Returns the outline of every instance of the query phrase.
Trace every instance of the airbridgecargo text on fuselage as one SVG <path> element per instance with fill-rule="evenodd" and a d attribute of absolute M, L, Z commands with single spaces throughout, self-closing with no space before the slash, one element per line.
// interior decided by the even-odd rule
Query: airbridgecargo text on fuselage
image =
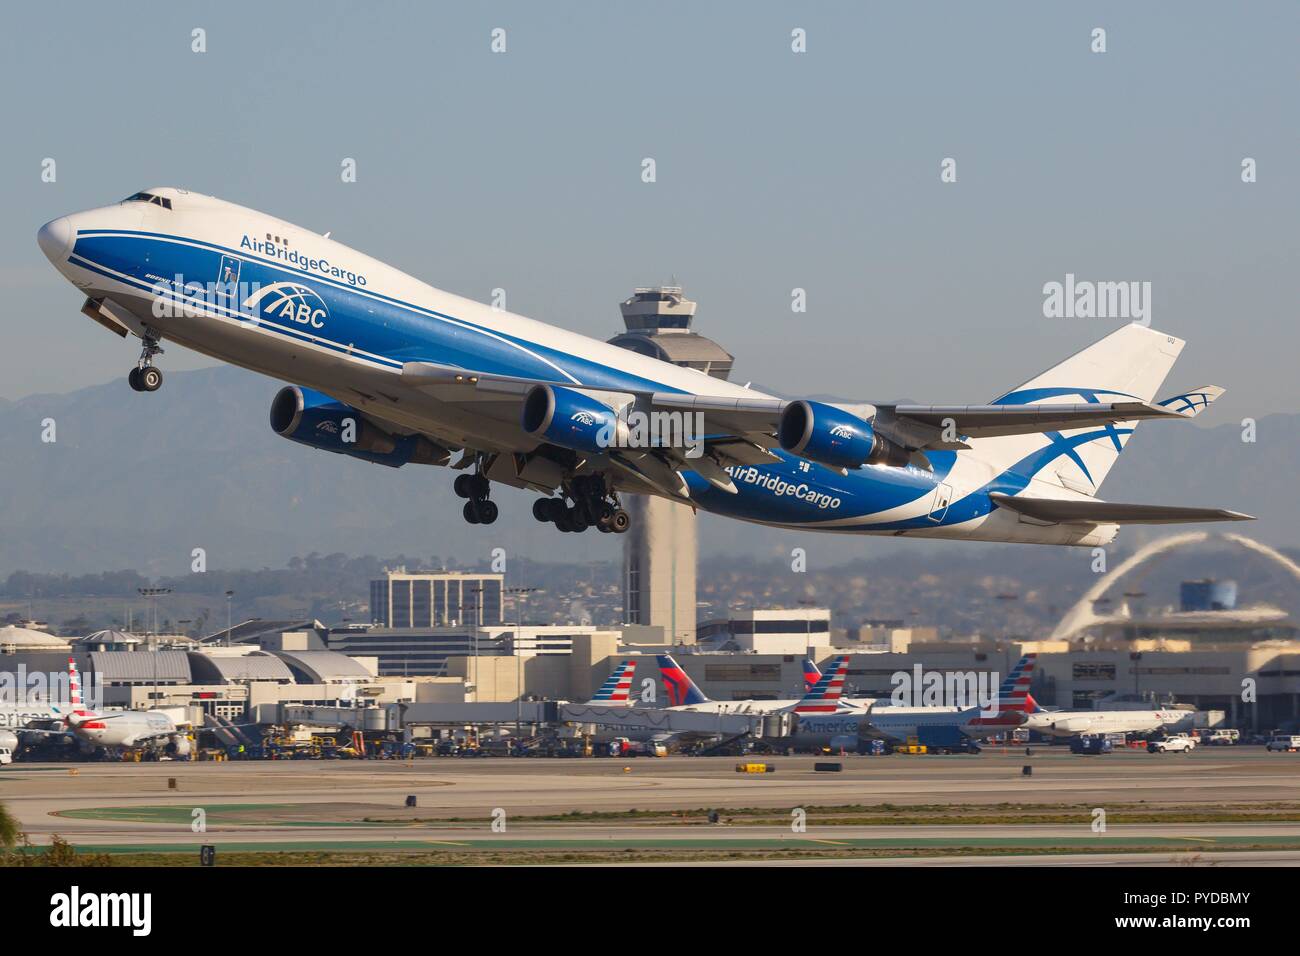
<path fill-rule="evenodd" d="M 293 249 L 271 242 L 251 238 L 246 234 L 241 239 L 240 248 L 295 265 L 307 271 L 320 273 L 345 282 L 352 286 L 367 286 L 367 280 L 365 276 L 335 265 L 325 258 L 316 258 L 304 255 Z"/>
<path fill-rule="evenodd" d="M 757 486 L 771 492 L 777 496 L 790 496 L 809 502 L 821 509 L 838 509 L 842 503 L 840 498 L 816 490 L 805 482 L 797 484 L 786 480 L 778 475 L 766 473 L 755 466 L 731 466 L 725 470 L 735 481 Z"/>

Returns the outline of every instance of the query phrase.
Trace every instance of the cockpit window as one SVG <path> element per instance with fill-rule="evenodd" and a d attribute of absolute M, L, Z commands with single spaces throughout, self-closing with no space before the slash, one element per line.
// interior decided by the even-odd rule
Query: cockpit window
<path fill-rule="evenodd" d="M 124 199 L 124 202 L 130 202 L 134 201 L 147 202 L 171 210 L 172 206 L 172 201 L 168 198 L 145 192 L 138 192 Z"/>

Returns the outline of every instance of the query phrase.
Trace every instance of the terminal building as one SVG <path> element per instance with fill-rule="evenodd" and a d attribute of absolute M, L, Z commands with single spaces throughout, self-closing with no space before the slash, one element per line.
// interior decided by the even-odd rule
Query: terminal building
<path fill-rule="evenodd" d="M 831 644 L 830 609 L 807 607 L 795 609 L 752 609 L 738 612 L 728 619 L 709 620 L 700 623 L 697 630 L 697 643 L 713 651 L 776 654 L 804 654 L 818 648 L 826 648 Z"/>
<path fill-rule="evenodd" d="M 569 656 L 578 637 L 611 634 L 616 647 L 619 633 L 585 625 L 535 625 L 501 624 L 493 626 L 461 626 L 426 628 L 345 627 L 328 629 L 327 648 L 338 653 L 375 659 L 379 676 L 447 676 L 449 659 L 460 657 L 469 658 L 508 657 L 518 654 L 530 657 Z"/>
<path fill-rule="evenodd" d="M 407 573 L 404 568 L 385 570 L 385 577 L 370 581 L 371 623 L 391 629 L 457 626 L 463 623 L 481 626 L 503 624 L 503 597 L 504 575 L 447 571 Z"/>

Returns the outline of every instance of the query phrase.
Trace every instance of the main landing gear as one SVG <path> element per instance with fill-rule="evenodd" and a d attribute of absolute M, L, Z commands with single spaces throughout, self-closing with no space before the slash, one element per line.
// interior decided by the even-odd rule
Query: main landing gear
<path fill-rule="evenodd" d="M 625 533 L 630 525 L 630 515 L 618 506 L 617 500 L 609 490 L 603 478 L 599 476 L 578 476 L 571 480 L 568 490 L 572 498 L 572 504 L 566 504 L 565 498 L 538 498 L 533 505 L 533 515 L 539 522 L 552 522 L 561 532 L 582 532 L 593 526 L 603 533 Z"/>
<path fill-rule="evenodd" d="M 128 381 L 133 391 L 152 392 L 160 389 L 163 379 L 163 374 L 153 363 L 154 356 L 163 353 L 163 349 L 159 346 L 160 339 L 150 331 L 145 338 L 140 357 L 136 368 L 132 369 L 128 376 Z"/>
<path fill-rule="evenodd" d="M 499 513 L 498 506 L 487 498 L 491 488 L 489 480 L 480 473 L 462 473 L 455 478 L 453 488 L 458 497 L 467 499 L 463 512 L 465 520 L 471 524 L 491 524 L 496 521 Z"/>

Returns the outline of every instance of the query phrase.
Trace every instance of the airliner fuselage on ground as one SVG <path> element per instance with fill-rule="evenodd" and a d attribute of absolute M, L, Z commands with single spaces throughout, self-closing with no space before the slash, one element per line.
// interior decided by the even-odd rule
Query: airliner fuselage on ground
<path fill-rule="evenodd" d="M 1089 711 L 1083 710 L 1055 711 L 1039 710 L 1028 714 L 1024 728 L 1028 730 L 1036 730 L 1044 735 L 1056 737 L 1069 737 L 1085 734 L 1128 733 L 1135 734 L 1150 733 L 1178 723 L 1190 716 L 1187 711 L 1163 709 L 1159 710 L 1135 710 Z"/>
<path fill-rule="evenodd" d="M 1183 346 L 1182 340 L 1136 325 L 1125 327 L 986 406 L 833 404 L 777 398 L 447 293 L 316 233 L 249 209 L 185 190 L 157 187 L 115 204 L 52 220 L 38 231 L 39 245 L 60 272 L 84 293 L 83 313 L 120 335 L 136 334 L 145 344 L 129 380 L 136 391 L 156 391 L 163 379 L 155 360 L 165 340 L 291 383 L 272 402 L 271 425 L 293 441 L 383 464 L 450 464 L 466 470 L 454 484 L 471 523 L 491 523 L 499 513 L 489 494 L 496 483 L 542 492 L 533 515 L 566 531 L 626 531 L 619 493 L 655 494 L 743 520 L 810 530 L 1072 545 L 1106 544 L 1122 523 L 1229 520 L 1247 517 L 1219 509 L 1102 503 L 1094 494 L 1140 419 L 1192 417 L 1223 392 L 1209 385 L 1154 403 L 1155 394 Z"/>

